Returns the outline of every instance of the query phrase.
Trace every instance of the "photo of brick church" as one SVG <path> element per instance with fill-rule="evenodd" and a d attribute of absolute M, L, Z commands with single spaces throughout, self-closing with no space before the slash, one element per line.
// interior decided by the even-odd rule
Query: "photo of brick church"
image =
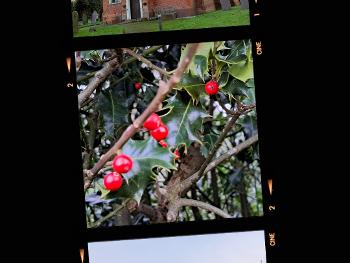
<path fill-rule="evenodd" d="M 249 11 L 249 0 L 72 0 L 72 8 L 73 30 L 75 37 L 79 37 L 105 35 L 112 35 L 132 33 L 165 31 L 195 29 L 248 25 L 250 24 Z"/>
<path fill-rule="evenodd" d="M 221 9 L 221 5 L 220 0 L 145 0 L 103 0 L 103 13 L 102 20 L 107 24 L 120 23 L 129 20 L 134 20 L 155 18 L 159 14 L 168 15 L 176 18 L 192 16 L 209 12 Z M 238 5 L 240 1 L 231 1 L 231 5 Z"/>

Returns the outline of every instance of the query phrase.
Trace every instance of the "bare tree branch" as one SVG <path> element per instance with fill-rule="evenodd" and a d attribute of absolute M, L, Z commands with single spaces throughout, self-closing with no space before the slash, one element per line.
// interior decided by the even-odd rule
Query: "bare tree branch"
<path fill-rule="evenodd" d="M 102 69 L 98 71 L 95 75 L 90 81 L 88 85 L 78 96 L 78 101 L 79 109 L 83 103 L 89 98 L 96 88 L 104 82 L 120 65 L 119 60 L 120 59 L 116 58 L 104 64 L 104 65 Z"/>
<path fill-rule="evenodd" d="M 225 104 L 220 100 L 218 100 L 219 105 L 223 108 L 228 115 L 234 115 L 235 113 L 235 112 L 227 108 Z"/>
<path fill-rule="evenodd" d="M 201 166 L 200 170 L 182 182 L 181 183 L 181 187 L 182 191 L 184 191 L 189 188 L 203 175 L 206 168 L 215 155 L 217 150 L 219 149 L 227 134 L 232 128 L 236 122 L 240 115 L 240 114 L 236 113 L 228 122 L 215 143 L 213 148 L 204 162 Z"/>
<path fill-rule="evenodd" d="M 85 179 L 84 190 L 86 190 L 90 185 L 93 179 L 97 174 L 100 169 L 102 169 L 106 162 L 113 158 L 122 147 L 142 126 L 144 122 L 150 115 L 158 110 L 166 95 L 168 95 L 175 86 L 179 83 L 181 79 L 183 74 L 187 68 L 193 57 L 199 45 L 200 44 L 189 44 L 189 48 L 187 53 L 184 58 L 179 64 L 175 72 L 167 82 L 159 81 L 159 87 L 156 95 L 152 101 L 143 113 L 126 129 L 118 140 L 110 150 L 100 158 L 100 159 L 91 170 L 86 171 L 86 175 Z"/>
<path fill-rule="evenodd" d="M 132 199 L 126 199 L 123 203 L 122 205 L 121 205 L 117 208 L 104 217 L 101 218 L 91 225 L 90 228 L 95 228 L 99 227 L 102 223 L 114 216 L 120 211 L 127 206 L 127 203 Z"/>
<path fill-rule="evenodd" d="M 199 174 L 200 170 L 181 182 L 179 182 L 179 185 L 175 185 L 173 189 L 167 189 L 163 194 L 164 201 L 163 202 L 167 203 L 168 212 L 166 217 L 168 222 L 172 222 L 176 220 L 178 215 L 179 210 L 182 204 L 180 200 L 181 200 L 180 196 L 182 192 L 183 192 L 189 189 L 189 188 L 185 186 L 194 184 L 201 176 L 208 172 L 227 159 L 245 149 L 254 143 L 258 140 L 258 135 L 251 136 L 252 137 L 240 144 L 230 150 L 225 154 L 221 156 L 214 161 L 209 163 L 204 170 L 202 174 Z"/>
<path fill-rule="evenodd" d="M 238 154 L 238 153 L 252 145 L 258 141 L 258 134 L 256 134 L 254 135 L 245 141 L 233 148 L 229 150 L 229 151 L 217 158 L 213 161 L 210 163 L 209 163 L 204 172 L 204 174 L 205 174 L 220 164 L 234 155 Z"/>
<path fill-rule="evenodd" d="M 162 47 L 162 45 L 158 45 L 160 46 L 154 46 L 150 48 L 145 50 L 142 54 L 142 56 L 146 56 L 156 51 Z M 91 72 L 84 76 L 78 79 L 77 82 L 79 83 L 83 81 L 87 80 L 94 76 L 98 71 L 94 71 L 96 72 Z M 127 59 L 122 62 L 121 66 L 124 65 L 131 63 L 137 60 L 136 58 L 132 57 L 128 59 Z M 102 61 L 104 62 L 108 62 L 117 57 L 117 55 L 113 55 L 107 60 Z M 168 72 L 171 73 L 173 72 Z"/>
<path fill-rule="evenodd" d="M 155 65 L 150 61 L 142 56 L 127 48 L 123 48 L 122 50 L 138 60 L 143 62 L 144 63 L 150 68 L 155 70 L 164 75 L 169 76 L 170 76 L 169 72 Z"/>
<path fill-rule="evenodd" d="M 202 165 L 199 171 L 192 175 L 188 178 L 181 182 L 181 186 L 180 187 L 182 191 L 185 191 L 191 187 L 191 185 L 198 181 L 203 175 L 207 169 L 211 161 L 220 147 L 226 136 L 235 124 L 239 117 L 249 111 L 255 107 L 255 105 L 253 106 L 246 106 L 246 108 L 244 108 L 240 107 L 231 118 L 227 124 L 226 125 L 219 137 L 215 143 L 213 148 L 205 161 Z"/>
<path fill-rule="evenodd" d="M 181 198 L 178 201 L 179 207 L 186 206 L 192 206 L 201 208 L 212 212 L 224 218 L 232 218 L 232 216 L 220 209 L 216 207 L 201 201 L 191 199 Z"/>

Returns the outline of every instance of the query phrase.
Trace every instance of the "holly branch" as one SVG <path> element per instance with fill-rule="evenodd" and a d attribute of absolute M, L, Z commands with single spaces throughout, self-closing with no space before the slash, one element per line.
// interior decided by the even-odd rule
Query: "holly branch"
<path fill-rule="evenodd" d="M 84 190 L 90 187 L 92 181 L 98 173 L 110 159 L 114 157 L 117 153 L 123 146 L 136 132 L 140 130 L 142 126 L 145 121 L 150 115 L 158 110 L 162 103 L 165 98 L 171 91 L 181 80 L 183 74 L 186 70 L 190 63 L 198 48 L 199 44 L 188 44 L 189 46 L 188 50 L 183 60 L 181 61 L 171 77 L 168 81 L 159 81 L 159 87 L 157 93 L 150 104 L 145 110 L 123 133 L 116 143 L 110 148 L 108 152 L 104 154 L 91 170 L 85 170 L 85 177 Z M 111 66 L 105 70 L 110 70 Z M 117 64 L 112 64 L 115 66 Z M 113 60 L 109 61 L 112 62 Z"/>
<path fill-rule="evenodd" d="M 158 194 L 158 199 L 162 203 L 161 206 L 166 207 L 168 211 L 166 216 L 167 222 L 172 222 L 177 219 L 180 208 L 185 205 L 194 205 L 215 213 L 225 218 L 229 217 L 225 212 L 213 206 L 204 206 L 195 200 L 182 198 L 183 195 L 205 174 L 227 159 L 245 149 L 258 141 L 258 135 L 253 136 L 217 159 L 212 161 L 217 151 L 221 146 L 228 133 L 234 126 L 240 116 L 249 112 L 255 108 L 255 104 L 249 105 L 244 105 L 239 102 L 236 110 L 232 112 L 232 116 L 224 128 L 214 145 L 208 156 L 197 171 L 185 179 L 179 178 L 174 179 L 164 188 L 159 189 Z"/>

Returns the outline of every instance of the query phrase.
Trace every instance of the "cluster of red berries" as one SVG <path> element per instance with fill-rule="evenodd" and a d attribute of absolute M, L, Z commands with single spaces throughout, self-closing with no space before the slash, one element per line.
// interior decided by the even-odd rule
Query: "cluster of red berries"
<path fill-rule="evenodd" d="M 144 123 L 144 128 L 145 128 L 150 131 L 151 136 L 156 140 L 157 140 L 162 147 L 167 148 L 168 144 L 163 140 L 168 136 L 168 129 L 166 125 L 162 122 L 160 117 L 156 114 L 154 113 L 150 115 L 150 116 Z M 179 159 L 180 155 L 179 156 L 179 152 L 177 149 L 174 151 L 175 157 L 176 155 L 175 160 Z"/>
<path fill-rule="evenodd" d="M 162 122 L 160 117 L 157 114 L 153 113 L 152 113 L 144 123 L 143 125 L 144 127 L 145 128 L 150 131 L 150 135 L 157 141 L 160 141 L 164 139 L 168 136 L 168 129 L 166 125 Z"/>
<path fill-rule="evenodd" d="M 115 191 L 119 189 L 122 185 L 123 178 L 120 174 L 129 172 L 132 168 L 133 164 L 133 160 L 129 155 L 122 154 L 115 157 L 113 161 L 113 169 L 114 171 L 108 174 L 104 178 L 104 185 L 107 189 L 111 191 Z M 149 117 L 144 123 L 143 127 L 150 131 L 151 136 L 156 140 L 157 140 L 162 147 L 167 148 L 168 146 L 164 140 L 168 135 L 168 130 L 167 126 L 163 123 L 161 119 L 157 114 L 153 113 Z M 218 93 L 219 89 L 219 85 L 215 80 L 211 80 L 205 84 L 205 90 L 208 95 L 214 95 Z M 178 149 L 174 150 L 175 160 L 180 159 L 180 154 Z M 137 89 L 141 89 L 142 85 L 139 81 L 133 85 Z"/>
<path fill-rule="evenodd" d="M 104 185 L 107 190 L 114 191 L 118 190 L 122 185 L 123 178 L 122 178 L 121 174 L 123 173 L 127 173 L 131 170 L 133 165 L 133 161 L 131 157 L 125 154 L 121 154 L 117 156 L 113 160 L 112 164 L 113 168 L 114 171 L 108 174 L 104 177 Z"/>

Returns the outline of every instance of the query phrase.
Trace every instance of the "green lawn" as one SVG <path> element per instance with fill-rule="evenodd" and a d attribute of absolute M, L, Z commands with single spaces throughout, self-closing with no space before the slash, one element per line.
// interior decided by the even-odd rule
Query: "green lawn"
<path fill-rule="evenodd" d="M 166 31 L 173 30 L 194 29 L 218 27 L 234 26 L 249 25 L 250 21 L 249 16 L 249 10 L 241 10 L 240 7 L 232 7 L 231 10 L 226 11 L 220 10 L 188 18 L 180 18 L 171 20 L 163 21 L 163 30 Z M 120 25 L 121 24 L 111 25 L 96 26 L 96 32 L 89 32 L 89 27 L 80 28 L 79 33 L 74 36 L 76 37 L 91 36 L 120 34 L 127 33 L 150 32 L 159 31 L 158 21 L 154 20 L 155 21 L 149 21 L 137 22 Z"/>

